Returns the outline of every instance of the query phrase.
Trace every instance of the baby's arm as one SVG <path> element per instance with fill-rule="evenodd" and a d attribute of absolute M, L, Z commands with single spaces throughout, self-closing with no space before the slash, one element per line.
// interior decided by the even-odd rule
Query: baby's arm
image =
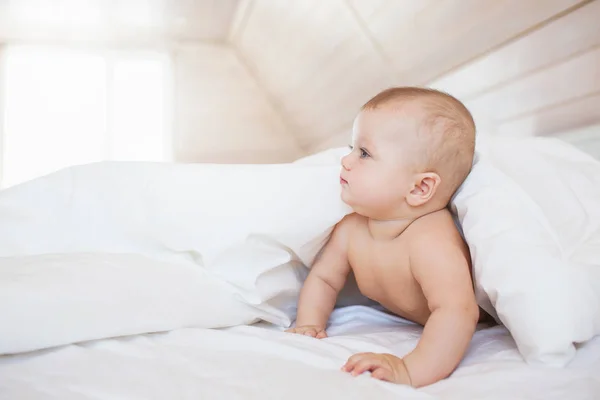
<path fill-rule="evenodd" d="M 418 387 L 434 383 L 449 376 L 462 360 L 474 333 L 480 313 L 475 298 L 470 273 L 470 267 L 458 241 L 453 241 L 434 228 L 428 235 L 420 235 L 411 245 L 410 256 L 413 275 L 420 285 L 428 303 L 431 314 L 425 325 L 422 336 L 416 348 L 403 359 L 413 386 Z"/>
<path fill-rule="evenodd" d="M 303 334 L 321 338 L 326 337 L 325 330 L 326 324 L 336 302 L 338 294 L 343 287 L 350 270 L 347 255 L 348 232 L 351 222 L 351 217 L 346 217 L 334 229 L 328 242 L 324 247 L 321 254 L 312 267 L 300 293 L 296 327 L 286 331 Z"/>

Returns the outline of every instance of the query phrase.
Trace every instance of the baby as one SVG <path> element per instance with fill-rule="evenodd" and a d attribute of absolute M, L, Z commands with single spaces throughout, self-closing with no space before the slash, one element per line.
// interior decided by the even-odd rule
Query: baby
<path fill-rule="evenodd" d="M 289 332 L 321 338 L 326 338 L 326 324 L 348 275 L 353 272 L 361 293 L 398 315 L 425 326 L 422 337 L 414 350 L 403 358 L 388 354 L 361 353 L 352 356 L 341 369 L 355 376 L 370 371 L 373 378 L 420 387 L 434 383 L 450 375 L 462 359 L 477 325 L 479 314 L 471 278 L 469 250 L 455 226 L 447 205 L 470 171 L 474 155 L 475 127 L 471 114 L 461 102 L 447 94 L 424 88 L 400 87 L 381 92 L 364 105 L 354 122 L 351 152 L 343 158 L 340 180 L 342 200 L 355 211 L 337 224 L 328 242 L 313 265 L 300 294 L 296 324 Z"/>

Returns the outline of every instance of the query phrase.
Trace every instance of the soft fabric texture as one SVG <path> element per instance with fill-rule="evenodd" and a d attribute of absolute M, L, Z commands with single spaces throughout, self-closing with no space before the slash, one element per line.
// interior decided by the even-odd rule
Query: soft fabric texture
<path fill-rule="evenodd" d="M 515 139 L 511 138 L 496 138 L 488 146 L 486 153 L 492 162 L 526 191 L 541 209 L 554 230 L 566 254 L 571 261 L 586 265 L 600 265 L 600 161 L 558 139 L 542 138 Z"/>
<path fill-rule="evenodd" d="M 0 354 L 23 352 L 91 340 L 194 326 L 201 327 L 223 327 L 256 321 L 260 312 L 234 296 L 224 283 L 191 264 L 169 263 L 131 254 L 102 254 L 72 253 L 73 254 L 28 256 L 0 259 Z M 209 307 L 217 303 L 220 307 Z"/>
<path fill-rule="evenodd" d="M 194 326 L 215 327 L 243 324 L 259 318 L 288 327 L 294 318 L 296 299 L 306 272 L 304 265 L 310 265 L 336 223 L 350 211 L 339 199 L 338 166 L 286 165 L 185 165 L 142 163 L 99 163 L 70 168 L 0 192 L 0 258 L 0 281 L 2 337 L 1 353 L 10 353 L 120 334 L 132 334 Z M 147 312 L 142 299 L 148 297 L 154 284 L 156 297 L 165 294 L 164 306 L 180 317 L 161 313 L 145 322 L 136 316 Z M 74 317 L 80 304 L 88 302 L 91 315 L 98 314 L 97 324 L 89 324 Z M 57 325 L 44 335 L 49 310 L 57 324 L 65 324 L 63 330 Z M 177 297 L 169 297 L 169 289 L 181 291 Z M 122 300 L 123 306 L 119 309 L 111 298 Z M 39 297 L 30 296 L 41 288 Z M 108 304 L 102 303 L 102 291 Z M 107 315 L 111 306 L 115 315 Z M 71 277 L 77 285 L 69 285 Z M 111 287 L 110 281 L 120 282 Z"/>
<path fill-rule="evenodd" d="M 573 146 L 555 138 L 529 138 L 523 139 L 492 137 L 483 151 L 485 156 L 517 184 L 539 206 L 552 230 L 562 250 L 564 265 L 568 266 L 569 272 L 568 280 L 573 284 L 571 298 L 573 307 L 565 312 L 573 324 L 571 339 L 575 342 L 581 342 L 596 334 L 600 334 L 600 161 L 579 150 Z"/>
<path fill-rule="evenodd" d="M 325 399 L 362 400 L 366 399 L 389 400 L 425 399 L 430 400 L 498 400 L 502 399 L 537 400 L 595 400 L 600 392 L 600 336 L 583 345 L 572 363 L 564 369 L 528 365 L 524 362 L 507 330 L 501 326 L 479 330 L 475 334 L 465 358 L 451 377 L 420 389 L 379 381 L 370 377 L 368 373 L 355 378 L 339 369 L 351 354 L 359 352 L 389 352 L 401 355 L 413 350 L 423 329 L 419 326 L 366 307 L 347 307 L 333 312 L 328 339 L 320 340 L 281 332 L 266 324 L 233 327 L 218 331 L 198 328 L 177 330 L 166 333 L 133 336 L 89 342 L 46 351 L 0 358 L 0 397 L 4 399 L 53 400 L 176 399 L 205 399 L 250 400 L 283 399 L 290 400 Z"/>
<path fill-rule="evenodd" d="M 594 333 L 594 293 L 587 281 L 589 277 L 584 271 L 573 267 L 565 255 L 556 234 L 540 208 L 517 184 L 483 157 L 476 160 L 473 170 L 452 201 L 452 209 L 457 214 L 472 256 L 477 302 L 487 311 L 508 327 L 524 357 L 530 362 L 562 366 L 571 360 L 575 351 L 573 343 L 589 339 Z"/>

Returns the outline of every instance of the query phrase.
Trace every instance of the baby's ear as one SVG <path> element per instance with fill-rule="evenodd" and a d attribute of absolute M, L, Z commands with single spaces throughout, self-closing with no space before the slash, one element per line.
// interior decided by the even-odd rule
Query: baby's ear
<path fill-rule="evenodd" d="M 406 198 L 408 204 L 413 207 L 417 207 L 425 204 L 433 198 L 441 183 L 441 179 L 439 175 L 432 172 L 424 173 L 416 175 L 412 188 Z"/>

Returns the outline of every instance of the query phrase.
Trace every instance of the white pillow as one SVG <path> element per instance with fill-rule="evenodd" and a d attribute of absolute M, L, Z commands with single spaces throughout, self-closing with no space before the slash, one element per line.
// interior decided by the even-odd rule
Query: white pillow
<path fill-rule="evenodd" d="M 161 262 L 140 255 L 124 254 L 57 254 L 10 258 L 0 258 L 0 354 L 18 353 L 89 340 L 190 327 L 223 327 L 256 321 L 263 316 L 262 312 L 235 298 L 234 294 L 228 286 L 201 269 L 189 264 Z"/>
<path fill-rule="evenodd" d="M 457 214 L 471 251 L 477 300 L 482 307 L 510 330 L 521 353 L 528 362 L 552 365 L 564 365 L 573 358 L 575 350 L 573 343 L 589 339 L 593 333 L 593 312 L 591 302 L 594 295 L 581 270 L 572 267 L 566 258 L 556 235 L 541 209 L 516 183 L 478 154 L 472 172 L 452 200 L 451 208 Z"/>
<path fill-rule="evenodd" d="M 582 264 L 594 264 L 600 269 L 600 161 L 561 140 L 550 138 L 535 138 L 519 139 L 498 137 L 494 138 L 489 149 L 489 155 L 493 163 L 517 183 L 538 204 L 556 233 L 560 242 L 571 261 Z"/>

